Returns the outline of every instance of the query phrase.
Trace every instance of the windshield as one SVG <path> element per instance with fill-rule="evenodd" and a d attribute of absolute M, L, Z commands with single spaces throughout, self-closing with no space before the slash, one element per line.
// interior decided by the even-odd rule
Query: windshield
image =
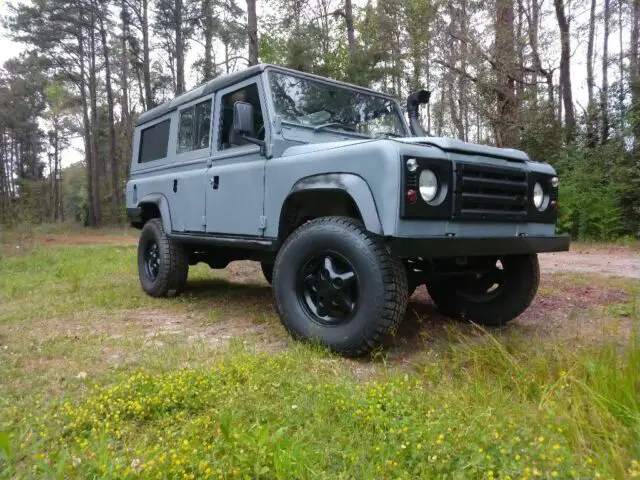
<path fill-rule="evenodd" d="M 371 136 L 387 135 L 396 136 L 406 136 L 406 129 L 396 102 L 390 99 L 300 77 L 271 71 L 269 75 L 275 111 L 285 121 L 315 128 L 329 128 Z"/>

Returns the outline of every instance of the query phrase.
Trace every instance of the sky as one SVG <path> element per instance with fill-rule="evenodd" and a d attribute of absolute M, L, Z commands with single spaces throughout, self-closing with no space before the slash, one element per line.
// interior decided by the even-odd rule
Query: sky
<path fill-rule="evenodd" d="M 572 46 L 573 51 L 571 69 L 571 73 L 574 98 L 576 105 L 576 114 L 581 114 L 587 103 L 586 90 L 586 65 L 587 31 L 577 32 L 573 31 Z M 10 58 L 17 56 L 25 50 L 25 46 L 8 39 L 4 28 L 0 26 L 0 65 Z M 79 137 L 71 141 L 70 148 L 64 152 L 63 162 L 64 166 L 83 160 L 83 142 Z M 187 88 L 195 87 L 195 77 L 189 74 L 189 67 L 201 53 L 202 48 L 197 42 L 187 55 Z M 575 17 L 572 21 L 574 25 L 587 25 L 589 12 L 587 2 L 578 3 L 576 9 L 571 14 Z M 612 22 L 609 43 L 609 50 L 612 55 L 618 52 L 619 44 L 616 21 L 617 15 L 612 15 Z M 549 15 L 543 21 L 550 24 L 543 27 L 557 30 L 554 15 Z M 0 17 L 8 13 L 8 0 L 0 0 Z M 596 29 L 596 45 L 599 49 L 601 44 L 602 26 L 598 25 Z M 617 79 L 617 72 L 612 69 L 609 74 L 609 82 L 611 83 Z M 596 82 L 599 82 L 600 70 L 600 64 L 595 67 Z M 258 2 L 259 15 L 263 2 Z M 597 57 L 601 52 L 597 51 Z"/>

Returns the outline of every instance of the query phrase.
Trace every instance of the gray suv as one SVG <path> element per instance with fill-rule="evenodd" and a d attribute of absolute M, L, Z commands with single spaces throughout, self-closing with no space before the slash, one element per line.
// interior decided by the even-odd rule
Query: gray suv
<path fill-rule="evenodd" d="M 130 177 L 126 187 L 126 207 L 131 224 L 141 230 L 138 249 L 139 276 L 144 291 L 154 297 L 178 295 L 185 287 L 189 266 L 202 261 L 217 270 L 236 260 L 260 261 L 266 280 L 272 284 L 279 317 L 286 328 L 295 338 L 314 339 L 347 356 L 363 355 L 379 345 L 386 333 L 393 331 L 404 316 L 408 296 L 423 283 L 437 307 L 446 315 L 486 325 L 502 325 L 517 317 L 530 305 L 540 282 L 537 253 L 568 250 L 569 239 L 555 235 L 558 187 L 556 172 L 549 164 L 532 161 L 522 152 L 427 136 L 418 119 L 419 106 L 429 101 L 429 91 L 418 91 L 407 98 L 407 121 L 399 104 L 392 96 L 357 86 L 270 65 L 257 65 L 213 80 L 141 115 L 136 125 Z"/>

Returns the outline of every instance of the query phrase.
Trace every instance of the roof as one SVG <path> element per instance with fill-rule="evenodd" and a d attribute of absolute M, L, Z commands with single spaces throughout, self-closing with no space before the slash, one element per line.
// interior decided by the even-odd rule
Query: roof
<path fill-rule="evenodd" d="M 259 74 L 267 69 L 279 71 L 286 73 L 300 75 L 313 79 L 390 98 L 395 98 L 392 96 L 381 92 L 332 79 L 269 64 L 258 64 L 237 72 L 217 77 L 214 79 L 176 97 L 172 100 L 153 108 L 141 114 L 136 122 L 136 126 L 142 125 L 176 110 L 179 106 L 227 87 Z"/>

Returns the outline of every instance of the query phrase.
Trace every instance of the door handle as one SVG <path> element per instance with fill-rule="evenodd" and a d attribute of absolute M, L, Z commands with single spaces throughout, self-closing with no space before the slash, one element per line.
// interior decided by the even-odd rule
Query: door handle
<path fill-rule="evenodd" d="M 176 193 L 177 191 L 178 181 L 179 180 L 175 179 L 173 181 L 173 192 Z"/>
<path fill-rule="evenodd" d="M 214 176 L 210 178 L 210 183 L 215 191 L 216 189 L 217 191 L 219 184 L 219 176 L 217 175 Z"/>

